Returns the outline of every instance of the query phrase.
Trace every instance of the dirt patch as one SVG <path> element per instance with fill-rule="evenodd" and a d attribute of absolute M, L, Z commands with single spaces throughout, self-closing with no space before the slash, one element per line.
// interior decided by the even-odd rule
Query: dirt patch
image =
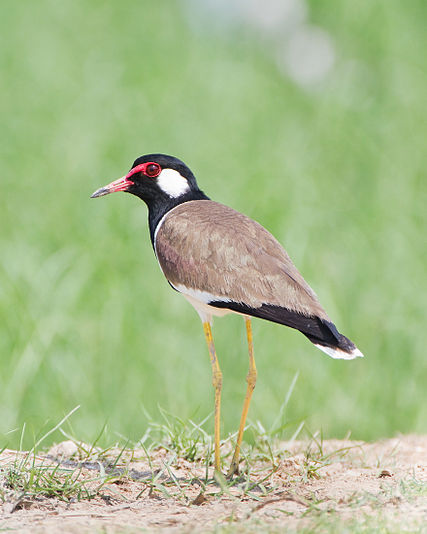
<path fill-rule="evenodd" d="M 398 438 L 372 443 L 332 440 L 319 443 L 296 442 L 280 444 L 280 453 L 269 460 L 257 458 L 250 466 L 250 471 L 232 483 L 224 481 L 217 482 L 206 478 L 207 467 L 201 462 L 189 462 L 162 448 L 147 455 L 143 450 L 124 451 L 113 450 L 94 460 L 79 461 L 75 445 L 68 443 L 61 444 L 44 455 L 33 457 L 26 476 L 35 477 L 44 473 L 48 478 L 39 480 L 39 490 L 45 485 L 49 491 L 36 491 L 32 480 L 18 478 L 25 454 L 5 449 L 0 457 L 0 529 L 10 529 L 20 533 L 55 532 L 133 532 L 143 530 L 167 532 L 208 532 L 213 530 L 231 532 L 256 531 L 263 527 L 270 531 L 313 529 L 327 531 L 338 524 L 370 524 L 391 525 L 398 531 L 402 528 L 419 530 L 427 525 L 427 436 L 403 436 Z"/>

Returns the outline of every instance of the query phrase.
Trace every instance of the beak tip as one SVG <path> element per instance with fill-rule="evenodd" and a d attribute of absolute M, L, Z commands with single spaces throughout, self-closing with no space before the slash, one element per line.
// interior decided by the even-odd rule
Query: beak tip
<path fill-rule="evenodd" d="M 94 192 L 90 197 L 91 198 L 96 198 L 102 196 L 103 196 L 109 193 L 108 189 L 104 187 L 102 187 Z"/>

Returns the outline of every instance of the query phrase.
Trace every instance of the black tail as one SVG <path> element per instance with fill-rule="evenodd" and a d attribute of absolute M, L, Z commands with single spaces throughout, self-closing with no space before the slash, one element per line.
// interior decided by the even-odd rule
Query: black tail
<path fill-rule="evenodd" d="M 258 308 L 252 308 L 241 303 L 229 302 L 210 302 L 209 305 L 220 308 L 225 308 L 251 316 L 261 318 L 293 328 L 298 330 L 306 336 L 312 343 L 332 357 L 337 358 L 351 359 L 362 355 L 355 345 L 346 337 L 339 333 L 335 325 L 331 322 L 315 316 L 306 316 L 302 314 L 283 307 L 264 304 Z"/>

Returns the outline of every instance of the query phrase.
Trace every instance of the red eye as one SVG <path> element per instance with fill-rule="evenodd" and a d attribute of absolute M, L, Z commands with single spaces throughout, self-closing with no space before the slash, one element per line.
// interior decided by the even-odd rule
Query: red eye
<path fill-rule="evenodd" d="M 159 164 L 155 163 L 150 163 L 146 166 L 145 170 L 145 174 L 150 177 L 155 177 L 159 175 L 161 171 L 161 168 Z"/>

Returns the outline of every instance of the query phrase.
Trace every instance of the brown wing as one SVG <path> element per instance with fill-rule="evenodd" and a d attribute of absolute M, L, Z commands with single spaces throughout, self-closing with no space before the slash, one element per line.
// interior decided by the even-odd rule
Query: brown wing
<path fill-rule="evenodd" d="M 217 297 L 240 303 L 249 308 L 259 308 L 265 305 L 289 309 L 305 316 L 315 316 L 329 321 L 328 316 L 319 303 L 315 294 L 295 267 L 286 252 L 276 239 L 261 225 L 242 214 L 224 205 L 208 200 L 186 202 L 176 207 L 167 214 L 156 235 L 155 247 L 158 260 L 165 275 L 174 286 L 181 284 L 192 289 L 207 292 Z"/>

